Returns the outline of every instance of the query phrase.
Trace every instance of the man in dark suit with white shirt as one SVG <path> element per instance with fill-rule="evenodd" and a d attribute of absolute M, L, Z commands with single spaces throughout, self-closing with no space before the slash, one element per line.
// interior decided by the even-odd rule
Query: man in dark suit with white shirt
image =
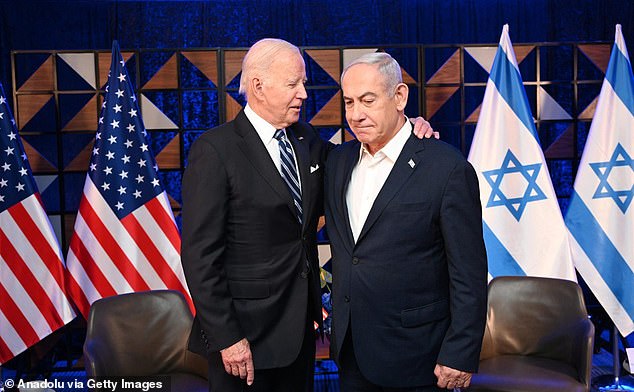
<path fill-rule="evenodd" d="M 363 56 L 347 66 L 341 77 L 347 121 L 358 140 L 345 144 L 330 153 L 326 170 L 326 221 L 332 251 L 333 279 L 333 330 L 331 349 L 339 365 L 341 392 L 413 392 L 468 387 L 472 373 L 477 370 L 486 316 L 487 261 L 483 238 L 478 182 L 474 169 L 456 149 L 438 140 L 411 137 L 411 124 L 404 115 L 409 89 L 402 81 L 400 66 L 388 53 L 374 53 Z"/>

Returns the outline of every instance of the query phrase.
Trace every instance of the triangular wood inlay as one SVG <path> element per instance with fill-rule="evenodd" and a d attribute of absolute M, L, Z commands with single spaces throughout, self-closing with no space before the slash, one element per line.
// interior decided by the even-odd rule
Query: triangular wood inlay
<path fill-rule="evenodd" d="M 460 83 L 460 51 L 456 50 L 452 55 L 432 76 L 427 83 L 431 84 L 440 83 Z"/>
<path fill-rule="evenodd" d="M 22 138 L 22 143 L 24 147 L 25 152 L 31 168 L 34 173 L 46 173 L 57 172 L 57 168 L 49 161 L 43 156 L 32 146 L 28 142 Z"/>
<path fill-rule="evenodd" d="M 149 89 L 174 89 L 178 87 L 177 62 L 177 57 L 174 53 L 164 64 L 152 77 L 142 88 Z"/>
<path fill-rule="evenodd" d="M 315 126 L 323 126 L 340 124 L 342 120 L 341 111 L 341 92 L 337 90 L 337 92 L 320 110 L 310 121 L 311 124 Z"/>
<path fill-rule="evenodd" d="M 335 49 L 336 50 L 306 50 L 305 52 L 334 80 L 338 83 L 340 83 L 340 76 L 341 72 L 340 61 L 340 51 Z"/>
<path fill-rule="evenodd" d="M 53 57 L 51 54 L 29 78 L 19 87 L 18 92 L 43 91 L 51 91 L 55 89 L 53 66 Z"/>
<path fill-rule="evenodd" d="M 217 51 L 191 51 L 189 52 L 180 52 L 186 58 L 211 81 L 218 87 Z"/>
<path fill-rule="evenodd" d="M 180 137 L 177 133 L 174 138 L 156 155 L 156 161 L 160 169 L 180 169 Z"/>
<path fill-rule="evenodd" d="M 245 51 L 230 51 L 224 51 L 225 61 L 225 85 L 229 84 L 236 76 L 240 73 L 242 65 L 242 61 L 247 52 Z"/>

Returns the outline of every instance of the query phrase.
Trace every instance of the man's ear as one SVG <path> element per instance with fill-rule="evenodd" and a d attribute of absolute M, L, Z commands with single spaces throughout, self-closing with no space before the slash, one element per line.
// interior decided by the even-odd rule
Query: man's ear
<path fill-rule="evenodd" d="M 400 111 L 404 110 L 408 100 L 409 89 L 407 85 L 404 83 L 399 83 L 396 88 L 394 99 L 396 100 L 397 109 Z"/>
<path fill-rule="evenodd" d="M 253 95 L 256 99 L 261 100 L 263 95 L 263 83 L 262 79 L 258 77 L 253 77 L 249 82 L 250 87 Z"/>

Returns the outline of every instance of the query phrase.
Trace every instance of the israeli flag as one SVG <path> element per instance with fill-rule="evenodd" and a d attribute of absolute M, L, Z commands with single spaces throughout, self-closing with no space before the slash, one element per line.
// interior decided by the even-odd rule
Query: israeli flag
<path fill-rule="evenodd" d="M 571 257 L 567 232 L 540 144 L 508 32 L 508 25 L 505 24 L 487 84 L 479 118 L 468 159 L 474 167 L 479 177 L 485 243 L 488 255 L 490 278 L 503 275 L 556 277 L 577 281 Z"/>
<path fill-rule="evenodd" d="M 621 26 L 617 24 L 614 45 L 594 116 L 575 181 L 574 190 L 566 216 L 566 223 L 570 231 L 572 255 L 576 268 L 614 322 L 621 334 L 625 336 L 634 331 L 634 209 L 632 202 L 634 195 L 634 79 L 628 53 L 621 30 Z"/>

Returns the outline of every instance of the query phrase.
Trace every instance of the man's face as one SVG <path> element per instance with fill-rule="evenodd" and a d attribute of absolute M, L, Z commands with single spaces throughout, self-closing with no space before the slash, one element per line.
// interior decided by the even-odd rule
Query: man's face
<path fill-rule="evenodd" d="M 262 107 L 266 114 L 266 120 L 279 129 L 288 127 L 299 120 L 300 111 L 303 101 L 308 97 L 304 86 L 306 79 L 305 67 L 303 59 L 298 53 L 287 51 L 283 51 L 278 55 L 276 60 L 272 64 L 267 75 L 262 78 Z"/>
<path fill-rule="evenodd" d="M 384 78 L 380 73 L 376 65 L 362 64 L 356 64 L 347 70 L 342 81 L 342 85 L 347 121 L 359 141 L 365 144 L 372 154 L 381 149 L 398 132 L 404 121 L 403 112 L 407 100 L 407 86 L 401 83 L 397 86 L 394 96 L 390 96 L 386 90 Z"/>

